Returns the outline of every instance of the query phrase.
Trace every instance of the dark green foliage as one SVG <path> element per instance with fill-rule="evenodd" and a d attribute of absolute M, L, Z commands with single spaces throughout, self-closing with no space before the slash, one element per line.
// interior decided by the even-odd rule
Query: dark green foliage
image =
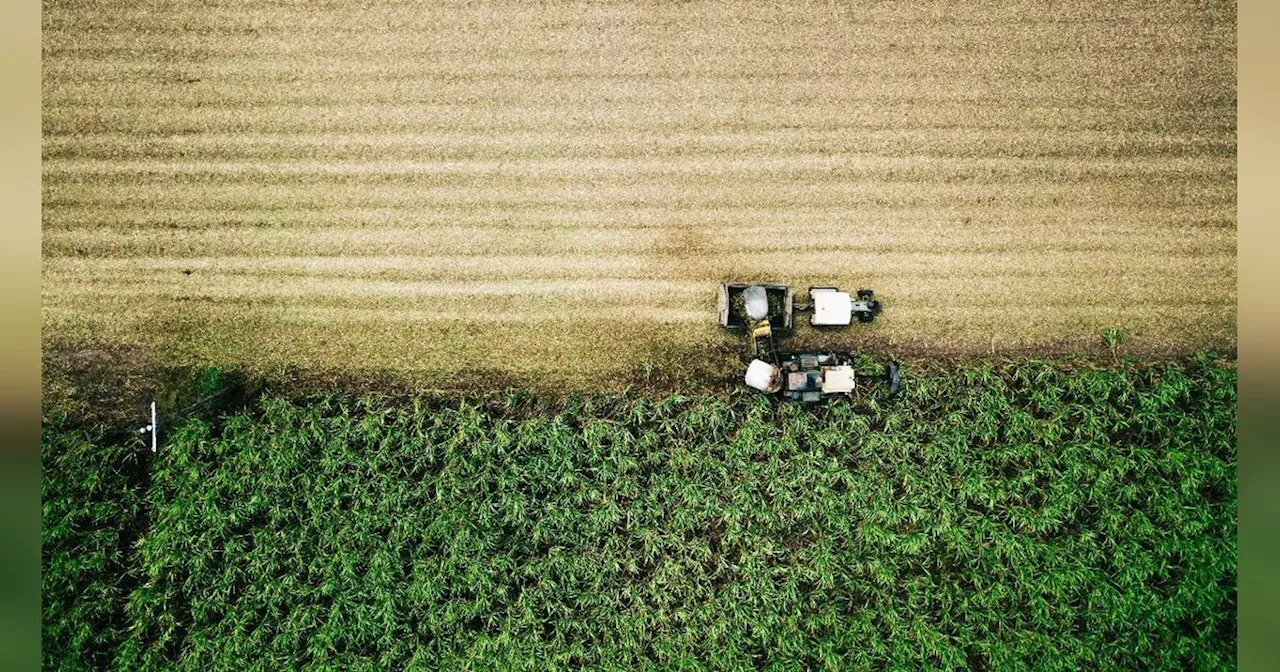
<path fill-rule="evenodd" d="M 220 389 L 223 384 L 223 378 L 222 373 L 218 368 L 210 366 L 202 369 L 200 373 L 198 388 L 202 396 L 214 394 Z"/>
<path fill-rule="evenodd" d="M 138 445 L 103 443 L 81 430 L 47 429 L 43 432 L 42 581 L 43 609 L 43 645 L 45 666 L 72 669 L 101 669 L 109 662 L 122 635 L 123 605 L 132 587 L 130 549 L 145 522 L 143 509 L 147 466 Z M 54 421 L 53 427 L 66 426 L 65 418 Z"/>
<path fill-rule="evenodd" d="M 150 525 L 134 553 L 121 556 L 113 528 L 141 520 L 136 482 L 123 477 L 86 486 L 90 474 L 118 474 L 133 459 L 128 448 L 89 449 L 83 437 L 46 426 L 46 665 L 73 668 L 108 660 L 127 669 L 229 669 L 251 660 L 279 670 L 321 665 L 337 669 L 462 668 L 757 668 L 1213 669 L 1234 666 L 1236 568 L 1235 369 L 1201 359 L 1178 365 L 1070 369 L 1042 361 L 909 378 L 906 398 L 891 404 L 871 398 L 867 407 L 777 405 L 765 397 L 543 400 L 515 393 L 491 401 L 423 398 L 398 405 L 374 398 L 265 399 L 256 410 L 212 424 L 191 420 L 169 435 L 150 472 Z"/>
<path fill-rule="evenodd" d="M 1117 328 L 1108 328 L 1102 332 L 1102 338 L 1105 346 L 1111 350 L 1114 354 L 1120 346 L 1128 339 L 1128 335 L 1125 330 Z"/>

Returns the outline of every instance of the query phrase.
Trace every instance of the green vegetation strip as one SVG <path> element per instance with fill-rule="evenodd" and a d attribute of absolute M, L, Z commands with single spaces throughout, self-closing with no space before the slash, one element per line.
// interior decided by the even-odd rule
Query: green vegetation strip
<path fill-rule="evenodd" d="M 1034 361 L 911 376 L 905 398 L 803 408 L 753 396 L 644 398 L 420 397 L 408 400 L 337 395 L 296 400 L 266 397 L 251 409 L 215 419 L 190 419 L 167 433 L 157 458 L 140 451 L 140 440 L 116 438 L 51 417 L 44 426 L 44 656 L 47 669 L 264 669 L 543 668 L 774 668 L 1202 669 L 1233 666 L 1236 637 L 1236 374 L 1234 365 L 1203 357 L 1174 364 L 1117 363 L 1109 368 Z"/>

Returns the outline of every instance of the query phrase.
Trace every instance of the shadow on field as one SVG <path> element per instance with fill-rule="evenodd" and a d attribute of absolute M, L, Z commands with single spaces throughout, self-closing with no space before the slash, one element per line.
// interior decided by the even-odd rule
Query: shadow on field
<path fill-rule="evenodd" d="M 171 365 L 142 348 L 98 343 L 47 343 L 43 352 L 44 415 L 61 414 L 78 429 L 102 425 L 114 432 L 135 435 L 148 422 L 149 404 L 155 400 L 162 423 L 176 413 L 210 419 L 254 406 L 263 394 L 291 398 L 324 393 L 373 394 L 393 400 L 428 393 L 477 396 L 501 401 L 527 394 L 540 398 L 580 395 L 619 394 L 657 398 L 675 394 L 727 395 L 743 389 L 741 377 L 752 357 L 747 342 L 731 339 L 701 347 L 664 342 L 653 343 L 637 364 L 602 373 L 588 383 L 565 384 L 552 373 L 508 371 L 496 366 L 459 371 L 325 368 L 287 366 L 259 369 Z M 1065 368 L 1114 365 L 1123 361 L 1155 364 L 1185 360 L 1194 354 L 1177 350 L 1153 351 L 1110 346 L 1100 339 L 1091 344 L 1064 342 L 984 354 L 891 340 L 869 331 L 834 344 L 824 335 L 801 329 L 783 341 L 789 351 L 837 349 L 864 354 L 862 376 L 877 375 L 870 363 L 901 362 L 905 370 L 921 375 L 963 367 L 1045 358 Z M 1212 356 L 1234 362 L 1235 348 Z"/>

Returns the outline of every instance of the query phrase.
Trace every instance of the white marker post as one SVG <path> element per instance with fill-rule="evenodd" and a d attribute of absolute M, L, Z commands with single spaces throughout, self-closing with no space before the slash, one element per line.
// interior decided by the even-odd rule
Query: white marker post
<path fill-rule="evenodd" d="M 151 451 L 156 454 L 157 446 L 157 439 L 156 437 L 157 423 L 156 403 L 153 401 L 150 406 L 150 424 L 140 429 L 139 432 L 144 434 L 150 431 L 151 437 Z"/>

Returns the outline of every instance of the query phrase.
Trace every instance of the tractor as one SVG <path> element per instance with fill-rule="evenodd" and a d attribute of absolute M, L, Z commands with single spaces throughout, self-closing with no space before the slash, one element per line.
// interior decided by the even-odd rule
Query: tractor
<path fill-rule="evenodd" d="M 865 324 L 873 322 L 883 307 L 871 289 L 862 289 L 852 295 L 835 287 L 809 287 L 807 303 L 796 303 L 790 286 L 775 284 L 722 283 L 719 291 L 718 308 L 720 323 L 726 329 L 749 332 L 753 358 L 746 371 L 745 384 L 754 389 L 804 403 L 815 403 L 836 395 L 851 397 L 855 387 L 854 354 L 844 352 L 778 353 L 774 334 L 785 335 L 794 329 L 794 312 L 810 312 L 809 325 L 821 329 L 848 326 L 855 320 Z M 900 391 L 899 364 L 890 360 L 885 375 L 891 397 Z"/>

